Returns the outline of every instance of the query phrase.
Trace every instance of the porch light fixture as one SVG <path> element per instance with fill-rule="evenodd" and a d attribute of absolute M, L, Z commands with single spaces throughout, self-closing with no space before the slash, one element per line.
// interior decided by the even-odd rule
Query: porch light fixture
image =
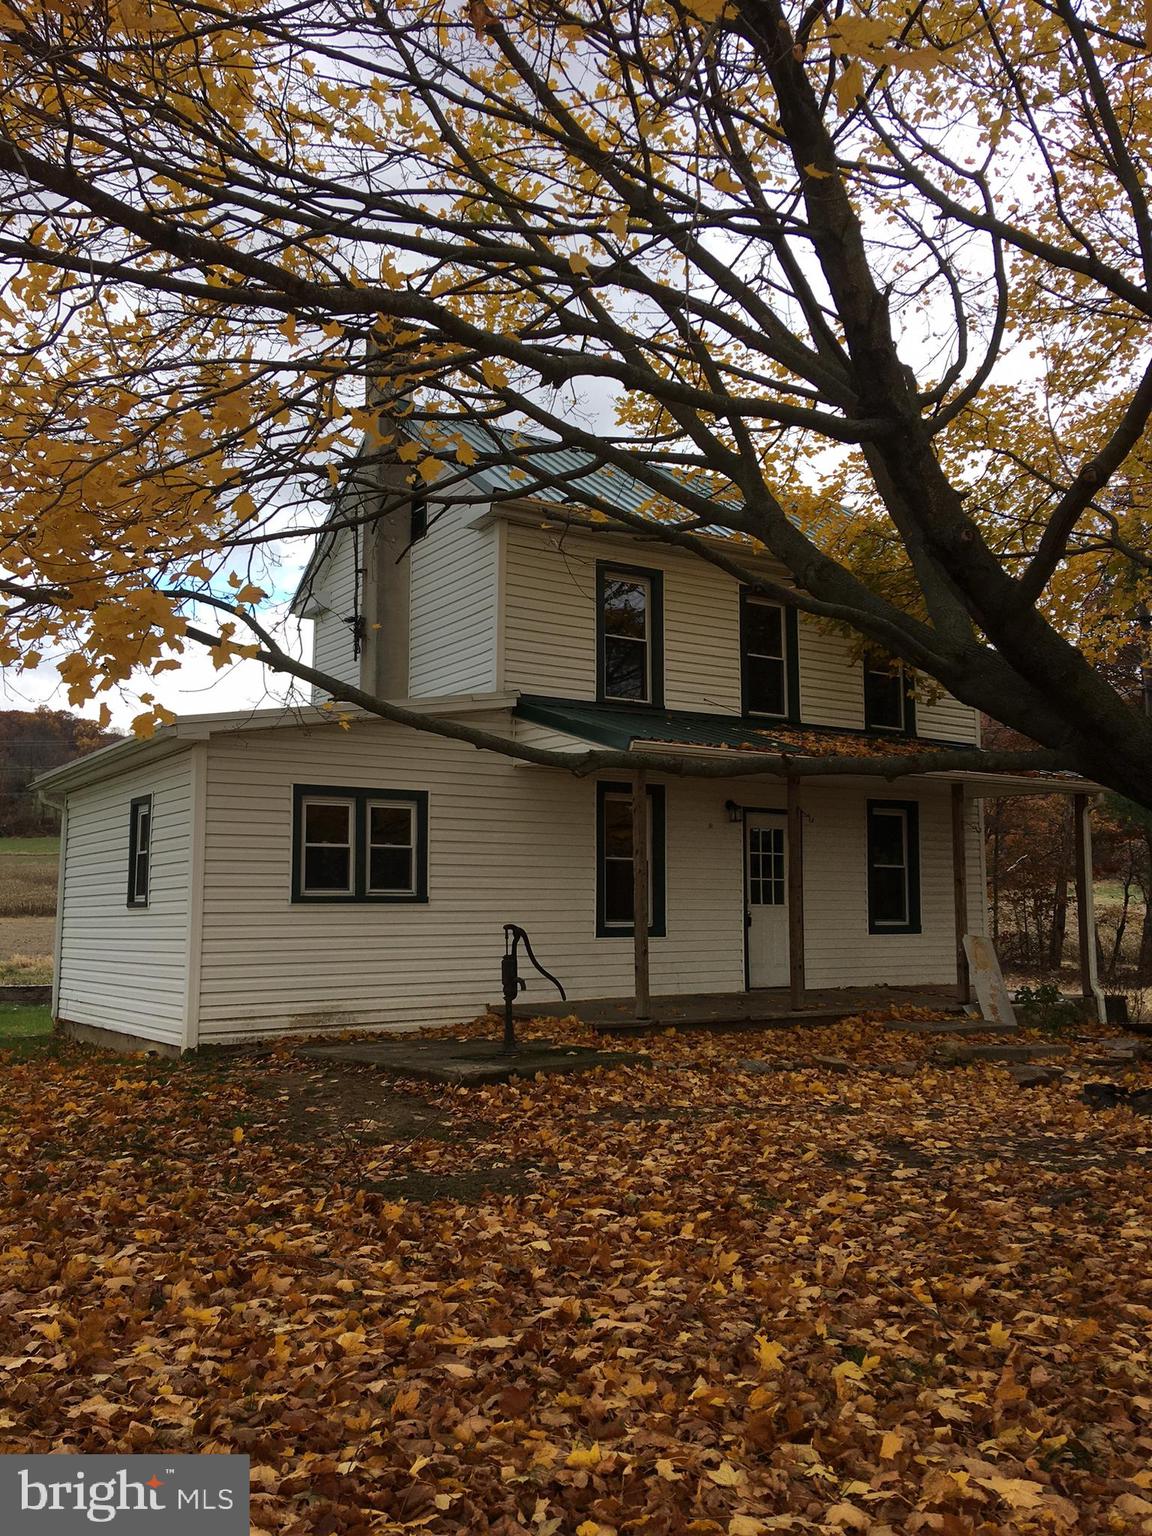
<path fill-rule="evenodd" d="M 730 823 L 737 824 L 742 820 L 742 807 L 735 801 L 730 799 L 725 801 L 724 807 Z"/>

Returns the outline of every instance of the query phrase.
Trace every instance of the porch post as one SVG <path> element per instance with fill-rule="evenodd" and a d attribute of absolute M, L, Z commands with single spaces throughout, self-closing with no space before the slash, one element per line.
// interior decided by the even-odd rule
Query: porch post
<path fill-rule="evenodd" d="M 634 993 L 635 1017 L 642 1020 L 650 1017 L 649 954 L 649 872 L 648 801 L 646 776 L 643 770 L 638 770 L 634 776 L 632 796 L 632 833 L 634 876 L 633 892 L 634 940 Z"/>
<path fill-rule="evenodd" d="M 1096 951 L 1096 928 L 1094 908 L 1093 865 L 1089 795 L 1077 792 L 1072 798 L 1075 842 L 1075 868 L 1080 976 L 1082 996 L 1094 1003 L 1099 1023 L 1105 1021 L 1104 1002 L 1098 979 Z"/>
<path fill-rule="evenodd" d="M 968 962 L 963 940 L 968 927 L 968 900 L 965 831 L 965 792 L 963 783 L 953 783 L 951 787 L 951 818 L 956 960 L 959 1001 L 966 1004 L 971 998 L 971 986 Z"/>
<path fill-rule="evenodd" d="M 794 1009 L 802 1009 L 805 1005 L 804 911 L 803 902 L 803 819 L 800 805 L 799 780 L 794 776 L 789 776 L 786 781 L 787 801 L 787 839 L 788 943 L 790 1006 Z"/>

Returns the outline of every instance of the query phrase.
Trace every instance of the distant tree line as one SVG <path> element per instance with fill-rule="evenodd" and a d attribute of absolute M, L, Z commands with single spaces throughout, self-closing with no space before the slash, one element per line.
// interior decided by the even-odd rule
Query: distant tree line
<path fill-rule="evenodd" d="M 1005 968 L 1056 978 L 1076 929 L 1074 877 L 1074 836 L 1070 803 L 1065 796 L 1021 796 L 990 799 L 986 809 L 987 868 L 993 942 Z M 1117 795 L 1105 794 L 1093 811 L 1094 866 L 1097 886 L 1097 948 L 1100 973 L 1106 985 L 1152 986 L 1152 922 L 1148 914 L 1152 899 L 1152 814 Z M 1019 740 L 1015 733 L 985 718 L 983 739 L 1001 747 L 1013 747 Z"/>
<path fill-rule="evenodd" d="M 39 774 L 113 742 L 118 736 L 102 729 L 94 722 L 63 711 L 42 708 L 32 711 L 0 711 L 0 837 L 50 835 L 58 829 L 58 813 L 40 802 L 28 787 Z"/>

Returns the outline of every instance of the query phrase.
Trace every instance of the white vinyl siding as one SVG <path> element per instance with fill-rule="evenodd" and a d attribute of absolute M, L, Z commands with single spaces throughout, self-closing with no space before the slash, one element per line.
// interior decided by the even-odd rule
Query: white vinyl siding
<path fill-rule="evenodd" d="M 503 922 L 527 928 L 542 961 L 561 978 L 573 999 L 631 994 L 633 951 L 628 938 L 595 937 L 595 783 L 552 771 L 519 767 L 506 759 L 376 722 L 356 722 L 350 730 L 281 730 L 213 737 L 209 751 L 199 1038 L 202 1043 L 346 1027 L 392 1027 L 469 1020 L 498 998 Z M 949 786 L 910 788 L 903 785 L 889 792 L 920 800 L 923 933 L 870 935 L 867 930 L 866 801 L 875 786 L 804 790 L 808 980 L 811 987 L 947 983 L 955 979 Z M 744 990 L 744 926 L 741 827 L 729 821 L 724 802 L 782 806 L 783 788 L 766 780 L 667 782 L 667 937 L 651 940 L 652 989 L 654 993 Z M 426 905 L 293 905 L 291 899 L 292 785 L 327 781 L 401 791 L 416 787 L 429 792 L 429 898 Z M 526 1001 L 551 1002 L 548 987 L 531 976 Z M 502 730 L 502 716 L 493 714 L 482 723 Z M 976 868 L 969 876 L 978 907 Z"/>
<path fill-rule="evenodd" d="M 807 724 L 863 730 L 864 725 L 863 667 L 854 656 L 852 641 L 844 634 L 803 615 L 798 616 L 798 644 L 802 721 Z"/>
<path fill-rule="evenodd" d="M 478 515 L 476 506 L 460 505 L 439 513 L 430 501 L 428 533 L 413 545 L 407 558 L 411 563 L 409 693 L 412 698 L 488 692 L 497 687 L 497 639 L 499 606 L 498 533 L 494 527 L 479 529 L 467 526 Z"/>
<path fill-rule="evenodd" d="M 56 1015 L 72 1023 L 95 1026 L 178 1046 L 182 1045 L 189 975 L 188 953 L 192 802 L 191 749 L 69 794 L 62 889 Z M 131 801 L 145 794 L 152 797 L 148 906 L 127 906 Z"/>
<path fill-rule="evenodd" d="M 349 529 L 335 534 L 331 549 L 320 567 L 313 589 L 310 608 L 315 612 L 313 633 L 312 664 L 319 670 L 327 672 L 343 682 L 358 686 L 361 680 L 361 661 L 355 654 L 354 636 L 351 624 L 346 621 L 363 608 L 363 593 L 359 610 L 357 604 L 357 567 L 355 542 Z M 328 697 L 322 689 L 313 689 L 313 701 Z"/>
<path fill-rule="evenodd" d="M 950 787 L 946 784 L 920 787 L 905 781 L 894 784 L 850 789 L 803 786 L 805 890 L 805 949 L 808 986 L 817 988 L 952 983 L 956 978 L 955 916 L 952 862 Z M 868 932 L 867 828 L 866 801 L 877 797 L 918 801 L 921 933 Z M 969 863 L 969 883 L 978 881 L 978 870 Z"/>
<path fill-rule="evenodd" d="M 528 693 L 580 699 L 596 698 L 596 561 L 648 567 L 663 571 L 663 645 L 664 701 L 667 708 L 740 713 L 739 588 L 728 576 L 692 558 L 680 560 L 646 543 L 530 529 L 511 524 L 508 528 L 505 612 L 505 686 Z"/>
<path fill-rule="evenodd" d="M 663 650 L 664 700 L 666 708 L 738 714 L 742 708 L 739 585 L 724 573 L 695 557 L 642 542 L 584 533 L 506 525 L 503 686 L 531 694 L 587 700 L 596 698 L 596 561 L 654 568 L 663 573 Z M 798 615 L 798 664 L 802 723 L 862 730 L 864 726 L 863 667 L 849 636 L 802 614 Z M 977 715 L 945 693 L 917 704 L 917 721 L 920 734 L 963 743 L 977 740 Z"/>
<path fill-rule="evenodd" d="M 979 744 L 979 713 L 938 688 L 927 679 L 919 683 L 916 710 L 917 734 L 925 737 L 974 745 Z"/>
<path fill-rule="evenodd" d="M 506 759 L 394 727 L 363 721 L 349 731 L 272 731 L 212 739 L 210 746 L 200 1014 L 200 1042 L 274 1032 L 372 1025 L 391 1027 L 469 1019 L 499 997 L 503 922 L 526 927 L 542 960 L 578 998 L 631 990 L 632 950 L 627 939 L 595 937 L 595 782 L 545 770 L 521 769 Z M 291 786 L 325 781 L 401 790 L 416 787 L 429 792 L 429 899 L 427 905 L 322 906 L 291 904 Z M 655 990 L 738 990 L 743 986 L 740 836 L 723 811 L 724 786 L 687 783 L 668 786 L 668 922 L 677 942 L 653 940 L 652 973 Z M 533 979 L 529 999 L 546 1001 L 549 991 Z M 701 867 L 701 846 L 717 854 Z M 483 722 L 499 729 L 500 716 Z"/>

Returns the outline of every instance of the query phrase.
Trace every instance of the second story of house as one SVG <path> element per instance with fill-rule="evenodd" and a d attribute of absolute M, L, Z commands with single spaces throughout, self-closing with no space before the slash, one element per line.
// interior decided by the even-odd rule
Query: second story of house
<path fill-rule="evenodd" d="M 474 478 L 466 502 L 417 494 L 399 502 L 394 488 L 386 516 L 322 533 L 296 598 L 295 612 L 313 621 L 313 661 L 317 668 L 386 699 L 500 695 L 725 715 L 757 725 L 811 726 L 970 744 L 980 739 L 977 712 L 883 658 L 867 658 L 848 633 L 756 594 L 702 557 L 640 534 L 610 530 L 573 500 L 568 507 L 515 496 L 515 482 L 489 470 Z M 638 496 L 621 471 L 599 470 L 598 494 Z M 783 582 L 784 572 L 764 560 L 763 575 Z"/>

